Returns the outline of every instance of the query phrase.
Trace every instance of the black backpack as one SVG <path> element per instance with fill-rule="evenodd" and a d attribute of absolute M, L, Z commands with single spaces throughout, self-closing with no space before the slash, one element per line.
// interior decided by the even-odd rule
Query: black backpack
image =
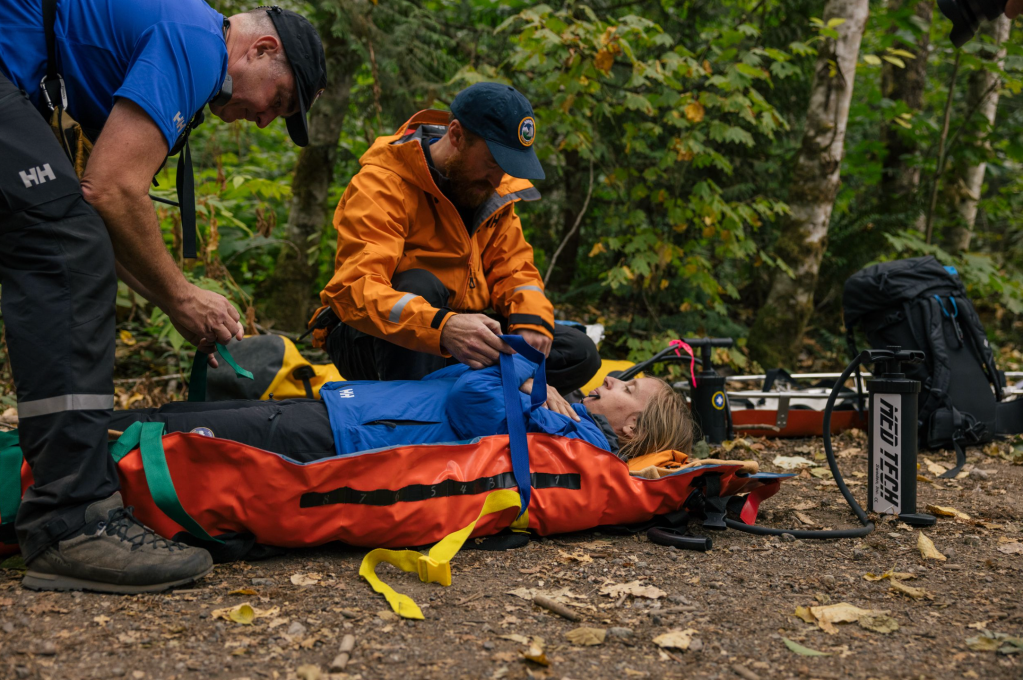
<path fill-rule="evenodd" d="M 922 383 L 919 401 L 919 444 L 932 449 L 954 447 L 957 453 L 957 471 L 966 460 L 962 446 L 988 443 L 998 434 L 1012 434 L 1023 431 L 1023 400 L 1002 402 L 1006 376 L 996 368 L 994 356 L 979 318 L 954 267 L 944 267 L 932 255 L 884 263 L 865 268 L 848 279 L 844 287 L 843 304 L 848 347 L 854 357 L 858 352 L 854 335 L 856 324 L 861 325 L 872 348 L 883 349 L 892 345 L 925 352 L 925 363 L 904 367 L 907 376 Z"/>

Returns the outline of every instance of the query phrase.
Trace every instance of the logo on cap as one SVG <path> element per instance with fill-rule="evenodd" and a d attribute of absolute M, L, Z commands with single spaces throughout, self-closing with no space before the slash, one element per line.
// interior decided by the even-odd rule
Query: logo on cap
<path fill-rule="evenodd" d="M 535 120 L 531 117 L 525 117 L 520 123 L 518 127 L 518 136 L 520 143 L 524 146 L 528 147 L 532 145 L 535 139 Z"/>

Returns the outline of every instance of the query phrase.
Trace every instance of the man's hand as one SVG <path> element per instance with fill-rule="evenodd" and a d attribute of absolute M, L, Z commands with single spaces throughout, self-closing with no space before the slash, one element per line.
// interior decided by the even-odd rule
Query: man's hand
<path fill-rule="evenodd" d="M 501 330 L 499 322 L 483 314 L 454 314 L 446 323 L 441 334 L 441 346 L 460 362 L 474 369 L 480 369 L 497 363 L 500 353 L 513 354 L 512 349 L 499 337 Z"/>
<path fill-rule="evenodd" d="M 214 351 L 216 343 L 226 344 L 233 338 L 239 340 L 243 338 L 243 329 L 238 312 L 226 298 L 216 293 L 202 289 L 192 284 L 187 284 L 189 288 L 183 297 L 171 309 L 165 310 L 176 328 L 186 340 L 194 344 L 202 351 L 210 354 Z"/>
<path fill-rule="evenodd" d="M 543 353 L 545 357 L 549 355 L 552 343 L 552 339 L 537 331 L 526 329 L 522 329 L 513 332 L 523 337 L 530 346 Z"/>
<path fill-rule="evenodd" d="M 1023 13 L 1023 0 L 1008 0 L 1005 11 L 1006 16 L 1011 19 L 1014 19 Z"/>

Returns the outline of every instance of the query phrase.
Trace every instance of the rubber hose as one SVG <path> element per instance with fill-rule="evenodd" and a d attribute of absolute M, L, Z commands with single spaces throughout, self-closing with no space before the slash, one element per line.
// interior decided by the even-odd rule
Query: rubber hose
<path fill-rule="evenodd" d="M 775 529 L 747 524 L 729 519 L 724 520 L 728 527 L 756 535 L 774 535 L 791 534 L 794 538 L 807 539 L 834 539 L 863 537 L 872 533 L 875 527 L 848 488 L 840 471 L 832 447 L 830 430 L 833 409 L 842 386 L 850 376 L 870 355 L 866 352 L 861 352 L 845 370 L 832 389 L 823 414 L 823 433 L 824 447 L 830 470 L 839 489 L 849 506 L 854 512 L 863 526 L 856 529 L 822 530 L 795 530 Z"/>

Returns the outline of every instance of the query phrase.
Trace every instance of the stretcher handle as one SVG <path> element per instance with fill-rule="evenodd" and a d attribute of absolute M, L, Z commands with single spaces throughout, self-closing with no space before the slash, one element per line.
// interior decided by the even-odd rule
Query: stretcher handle
<path fill-rule="evenodd" d="M 712 540 L 708 537 L 700 537 L 685 535 L 685 533 L 677 529 L 669 528 L 653 528 L 647 531 L 647 538 L 652 542 L 660 545 L 671 546 L 680 549 L 704 552 L 709 551 L 712 547 Z"/>

